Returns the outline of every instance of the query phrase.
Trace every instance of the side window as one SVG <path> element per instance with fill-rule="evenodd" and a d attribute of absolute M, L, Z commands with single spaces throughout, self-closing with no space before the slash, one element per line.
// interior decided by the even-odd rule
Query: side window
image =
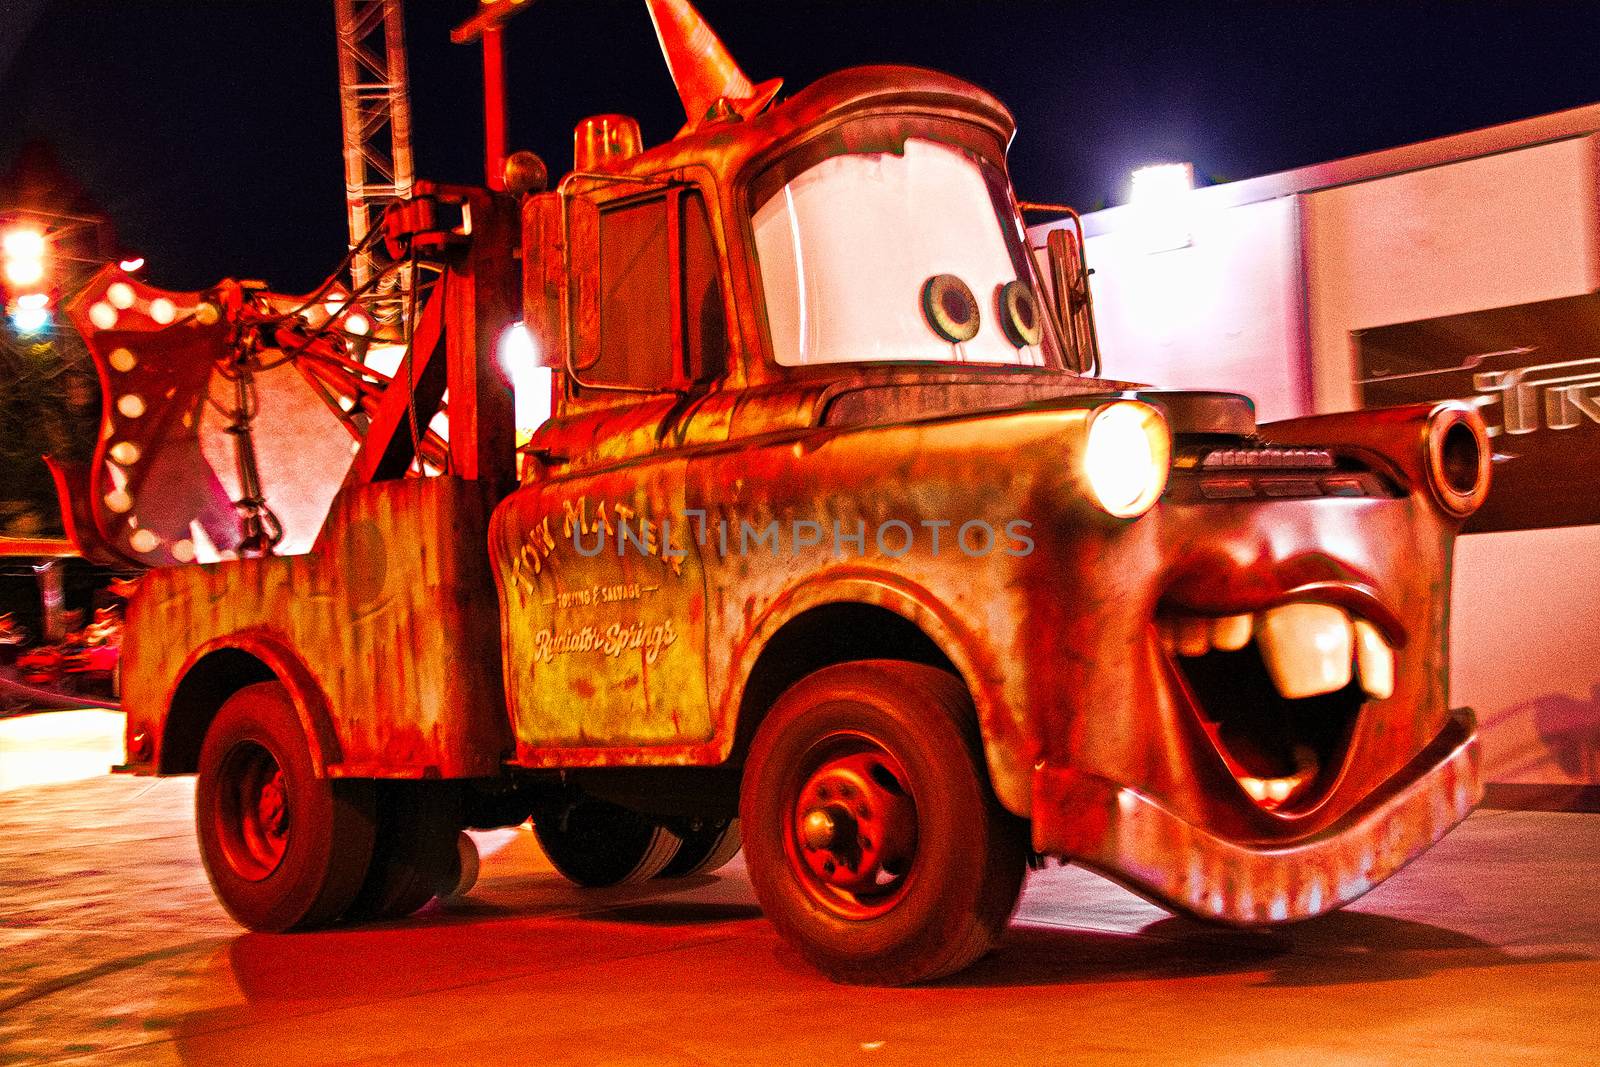
<path fill-rule="evenodd" d="M 704 199 L 698 190 L 686 192 L 681 201 L 685 348 L 690 377 L 701 379 L 720 376 L 726 368 L 728 347 L 728 331 L 720 279 L 720 262 Z"/>
<path fill-rule="evenodd" d="M 726 363 L 728 342 L 719 261 L 705 201 L 698 190 L 676 189 L 663 196 L 629 202 L 603 210 L 599 218 L 599 327 L 595 358 L 579 370 L 584 382 L 659 391 L 723 372 Z"/>
<path fill-rule="evenodd" d="M 599 232 L 600 321 L 598 355 L 583 377 L 599 383 L 651 388 L 669 387 L 673 381 L 673 339 L 667 326 L 670 314 L 668 203 L 665 196 L 642 202 L 635 202 L 601 212 Z"/>

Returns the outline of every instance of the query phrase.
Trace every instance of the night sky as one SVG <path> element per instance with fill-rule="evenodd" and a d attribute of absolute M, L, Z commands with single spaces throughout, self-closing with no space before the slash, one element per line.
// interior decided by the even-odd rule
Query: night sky
<path fill-rule="evenodd" d="M 910 63 L 948 70 L 999 94 L 1020 120 L 1011 163 L 1020 196 L 1093 207 L 1125 200 L 1130 169 L 1147 161 L 1192 160 L 1203 178 L 1237 179 L 1599 101 L 1600 3 L 1573 3 L 1062 3 L 931 0 L 701 0 L 701 8 L 753 80 L 782 75 L 790 92 L 834 69 L 870 62 Z M 148 278 L 171 288 L 196 288 L 225 276 L 265 278 L 282 290 L 308 289 L 336 264 L 344 248 L 343 179 L 331 0 L 169 2 L 0 0 L 0 173 L 27 141 L 43 138 L 115 223 L 125 250 L 148 257 Z M 641 0 L 537 0 L 507 28 L 513 147 L 532 147 L 559 173 L 570 166 L 572 126 L 586 114 L 619 111 L 638 116 L 648 145 L 669 137 L 684 120 Z M 481 78 L 477 49 L 450 45 L 447 31 L 476 7 L 470 0 L 408 0 L 407 24 L 418 175 L 446 181 L 482 181 Z"/>

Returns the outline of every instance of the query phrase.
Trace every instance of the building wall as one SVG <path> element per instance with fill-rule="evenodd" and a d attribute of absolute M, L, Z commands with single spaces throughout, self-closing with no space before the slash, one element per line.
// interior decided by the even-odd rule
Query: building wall
<path fill-rule="evenodd" d="M 1600 288 L 1596 264 L 1596 185 L 1594 166 L 1596 138 L 1586 136 L 1312 192 L 1301 196 L 1315 404 L 1317 411 L 1347 410 L 1357 405 L 1351 333 L 1355 330 L 1581 294 Z"/>
<path fill-rule="evenodd" d="M 1310 398 L 1296 197 L 1284 197 L 1235 207 L 1200 211 L 1193 216 L 1188 247 L 1149 254 L 1139 231 L 1132 227 L 1088 238 L 1085 249 L 1094 272 L 1091 283 L 1102 348 L 1103 371 L 1107 376 L 1175 387 L 1213 388 L 1247 381 L 1263 422 L 1308 413 Z"/>

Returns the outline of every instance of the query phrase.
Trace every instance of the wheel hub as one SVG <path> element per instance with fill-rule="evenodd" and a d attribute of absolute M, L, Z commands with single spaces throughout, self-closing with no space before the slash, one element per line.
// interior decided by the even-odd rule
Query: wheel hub
<path fill-rule="evenodd" d="M 287 819 L 286 799 L 284 794 L 281 769 L 262 787 L 258 800 L 258 817 L 263 829 L 271 835 L 281 836 L 286 829 Z"/>
<path fill-rule="evenodd" d="M 255 741 L 243 741 L 234 747 L 223 760 L 219 772 L 219 804 L 216 810 L 216 831 L 228 863 L 239 876 L 255 882 L 266 878 L 281 864 L 288 847 L 291 819 L 288 792 L 281 765 L 271 751 Z"/>
<path fill-rule="evenodd" d="M 849 911 L 889 904 L 911 867 L 916 845 L 916 811 L 897 762 L 880 750 L 841 754 L 821 763 L 802 784 L 793 812 L 799 859 L 816 888 L 828 891 Z"/>

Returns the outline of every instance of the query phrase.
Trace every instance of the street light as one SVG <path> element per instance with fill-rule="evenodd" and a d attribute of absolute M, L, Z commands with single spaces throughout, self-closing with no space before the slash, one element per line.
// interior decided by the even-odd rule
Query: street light
<path fill-rule="evenodd" d="M 1133 172 L 1131 202 L 1138 215 L 1138 226 L 1144 251 L 1154 253 L 1187 247 L 1192 243 L 1191 218 L 1194 180 L 1192 163 L 1167 163 L 1140 167 Z"/>

